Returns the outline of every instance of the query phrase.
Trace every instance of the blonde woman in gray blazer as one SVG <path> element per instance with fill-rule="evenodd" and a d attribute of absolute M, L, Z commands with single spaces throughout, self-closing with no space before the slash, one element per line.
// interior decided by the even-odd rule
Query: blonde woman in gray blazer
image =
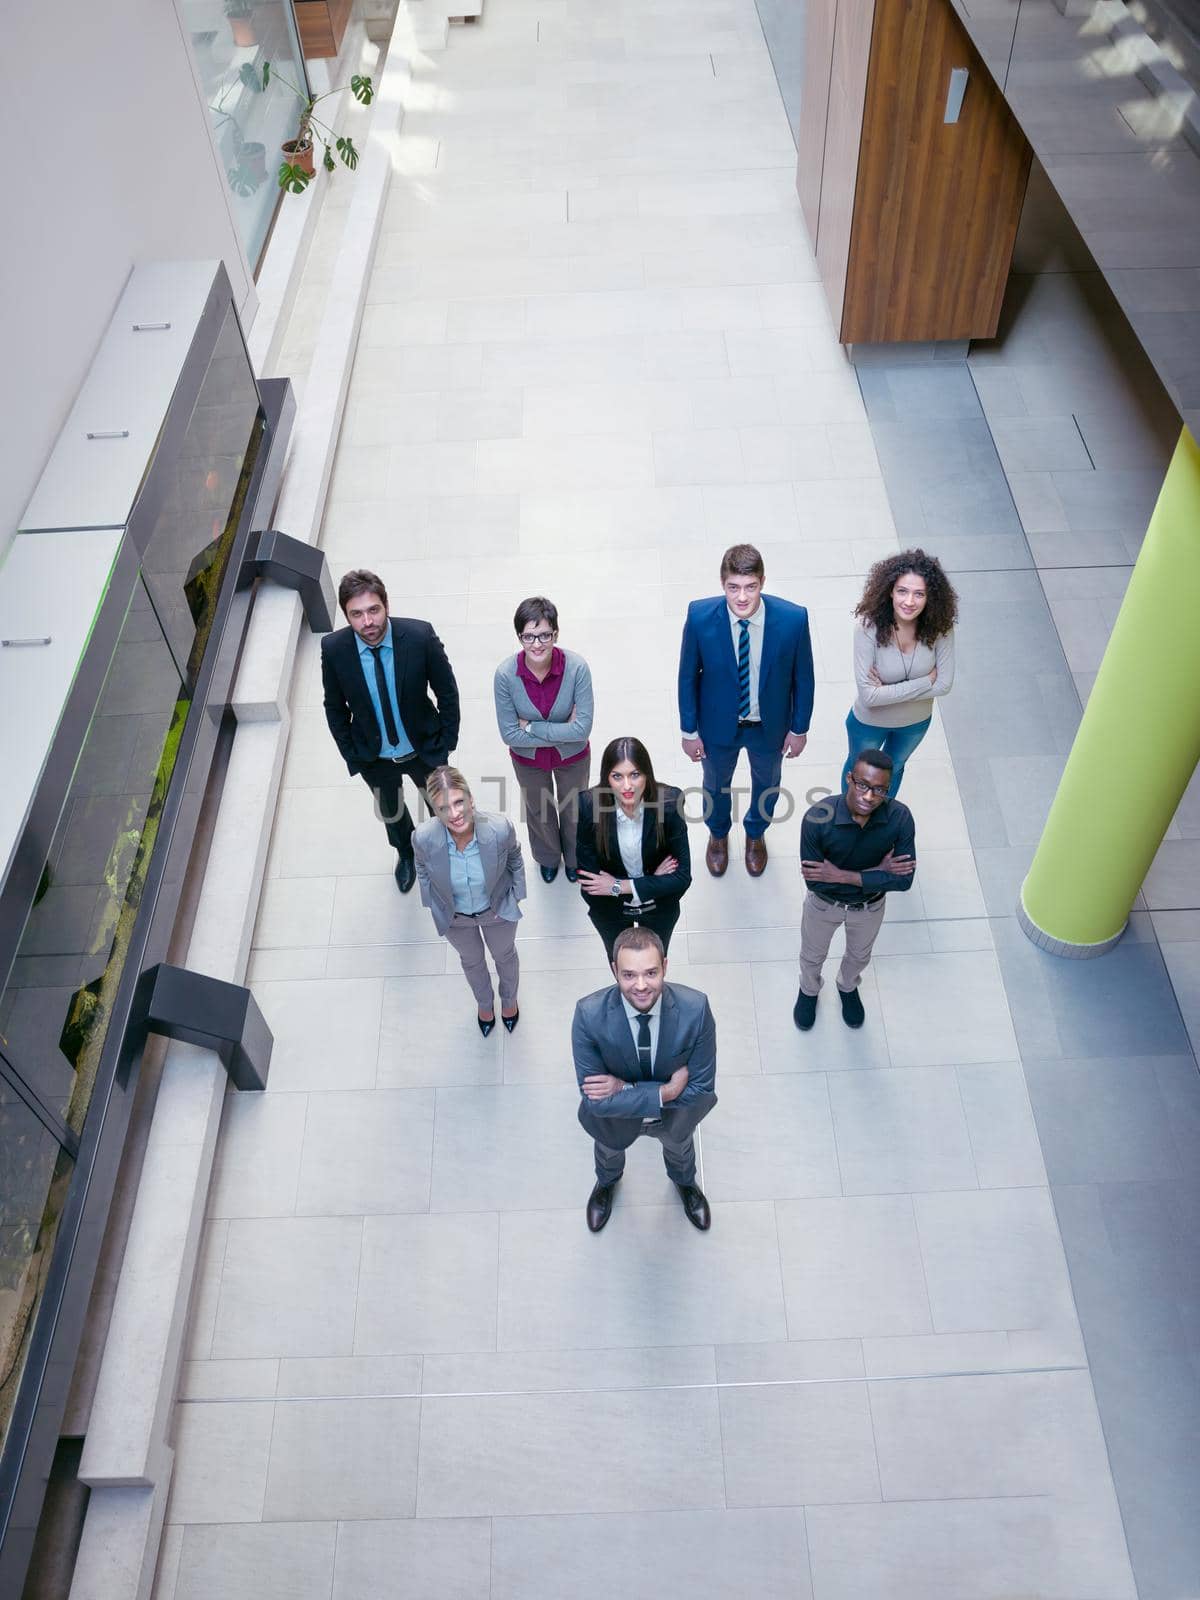
<path fill-rule="evenodd" d="M 552 602 L 542 595 L 523 600 L 514 614 L 514 626 L 522 650 L 500 662 L 493 683 L 499 732 L 509 748 L 522 796 L 531 852 L 545 882 L 555 881 L 561 859 L 568 882 L 577 882 L 578 867 L 576 851 L 577 797 L 590 784 L 590 734 L 594 715 L 590 669 L 580 655 L 558 648 L 558 611 Z"/>
<path fill-rule="evenodd" d="M 511 1034 L 519 1019 L 518 995 L 519 963 L 515 942 L 520 900 L 527 895 L 522 850 L 512 823 L 506 816 L 476 811 L 467 781 L 457 769 L 444 765 L 433 770 L 424 788 L 434 817 L 417 828 L 413 835 L 414 860 L 421 901 L 431 912 L 436 929 L 455 948 L 478 1005 L 478 1026 L 485 1039 L 495 1028 L 494 994 L 484 950 L 489 949 L 497 970 L 503 1025 Z"/>

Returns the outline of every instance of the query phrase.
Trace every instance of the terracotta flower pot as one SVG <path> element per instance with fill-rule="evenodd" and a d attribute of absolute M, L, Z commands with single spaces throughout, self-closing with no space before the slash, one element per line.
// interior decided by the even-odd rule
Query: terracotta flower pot
<path fill-rule="evenodd" d="M 254 47 L 258 42 L 252 17 L 236 16 L 229 19 L 234 43 L 241 48 Z"/>
<path fill-rule="evenodd" d="M 311 176 L 314 174 L 314 147 L 311 142 L 298 149 L 296 141 L 292 140 L 282 144 L 281 150 L 286 160 Z"/>

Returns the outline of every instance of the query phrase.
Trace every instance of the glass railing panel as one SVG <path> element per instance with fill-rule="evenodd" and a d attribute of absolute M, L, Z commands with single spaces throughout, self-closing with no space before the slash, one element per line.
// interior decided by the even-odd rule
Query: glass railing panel
<path fill-rule="evenodd" d="M 18 1386 L 27 1356 L 31 1334 L 74 1164 L 59 1142 L 0 1074 L 0 1449 L 4 1443 Z"/>
<path fill-rule="evenodd" d="M 50 848 L 13 967 L 0 994 L 0 1045 L 20 1076 L 42 1100 L 60 1112 L 76 1132 L 82 1127 L 121 974 L 189 704 L 155 611 L 140 583 L 124 624 Z"/>

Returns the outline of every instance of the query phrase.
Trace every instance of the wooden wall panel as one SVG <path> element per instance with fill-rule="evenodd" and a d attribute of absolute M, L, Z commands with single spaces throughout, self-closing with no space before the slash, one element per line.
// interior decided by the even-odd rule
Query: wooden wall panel
<path fill-rule="evenodd" d="M 820 202 L 837 0 L 808 0 L 805 22 L 804 70 L 797 141 L 798 154 L 796 187 L 812 245 L 816 248 L 819 230 Z"/>
<path fill-rule="evenodd" d="M 868 78 L 875 0 L 838 0 L 833 45 L 816 251 L 818 263 L 835 326 L 841 323 L 854 217 L 856 181 Z M 881 9 L 888 9 L 901 0 L 884 0 Z"/>
<path fill-rule="evenodd" d="M 854 222 L 839 333 L 843 343 L 945 340 L 993 337 L 996 329 L 1032 154 L 1025 138 L 947 0 L 888 0 L 876 8 L 857 174 Z M 967 66 L 970 76 L 959 122 L 947 125 L 943 120 L 950 70 Z"/>
<path fill-rule="evenodd" d="M 295 0 L 294 8 L 303 56 L 309 60 L 335 58 L 339 53 L 342 41 L 351 12 L 353 0 Z"/>

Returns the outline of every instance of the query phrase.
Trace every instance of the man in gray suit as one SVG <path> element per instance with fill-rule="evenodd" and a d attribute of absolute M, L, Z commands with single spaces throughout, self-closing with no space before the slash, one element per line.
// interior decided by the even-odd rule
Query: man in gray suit
<path fill-rule="evenodd" d="M 644 1133 L 661 1141 L 668 1176 L 677 1184 L 687 1219 L 701 1231 L 710 1228 L 709 1204 L 696 1183 L 694 1130 L 715 1104 L 716 1027 L 706 996 L 694 989 L 666 982 L 667 961 L 659 937 L 647 927 L 632 926 L 617 936 L 612 966 L 617 982 L 578 1001 L 571 1030 L 574 1063 L 581 1094 L 579 1122 L 594 1139 L 596 1182 L 587 1204 L 588 1229 L 600 1232 L 611 1214 L 614 1187 L 623 1173 L 626 1149 Z"/>

